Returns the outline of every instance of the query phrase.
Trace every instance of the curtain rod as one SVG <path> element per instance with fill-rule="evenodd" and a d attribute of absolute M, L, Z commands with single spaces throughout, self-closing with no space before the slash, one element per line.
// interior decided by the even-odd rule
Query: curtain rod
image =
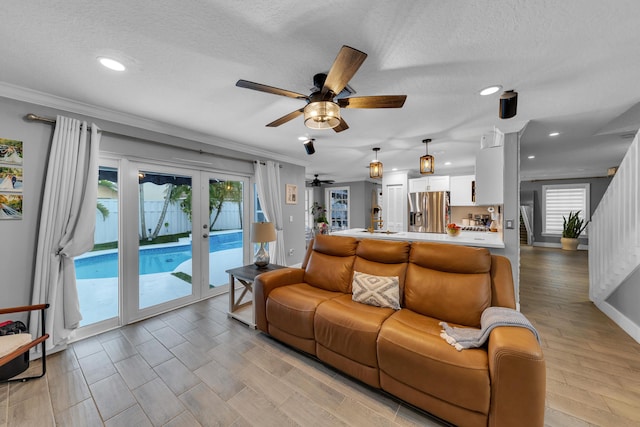
<path fill-rule="evenodd" d="M 266 163 L 261 161 L 259 163 L 262 165 L 266 165 Z M 283 166 L 284 165 L 279 164 L 279 168 L 281 168 L 282 170 Z M 253 161 L 253 163 L 258 163 L 258 161 Z"/>
<path fill-rule="evenodd" d="M 51 124 L 56 124 L 56 119 L 38 116 L 32 113 L 30 113 L 25 116 L 25 120 L 32 121 L 37 121 L 46 123 Z M 91 126 L 87 126 L 87 130 L 91 130 Z M 97 131 L 102 132 L 100 129 Z"/>
<path fill-rule="evenodd" d="M 220 158 L 224 158 L 232 160 L 249 162 L 253 163 L 257 162 L 253 160 L 242 159 L 230 156 L 227 156 L 210 152 L 204 151 L 201 149 L 196 149 L 181 147 L 174 146 L 174 145 L 156 141 L 146 139 L 100 129 L 99 128 L 99 132 L 112 134 L 113 135 L 123 136 L 129 138 L 137 139 L 142 141 L 165 145 L 174 148 L 179 148 L 190 151 L 196 152 L 200 154 L 209 154 Z M 56 119 L 39 116 L 32 113 L 28 113 L 24 118 L 28 121 L 37 121 L 49 124 L 56 125 Z M 88 125 L 88 130 L 92 129 Z M 280 165 L 280 169 L 284 166 Z M 262 165 L 266 163 L 261 162 Z"/>

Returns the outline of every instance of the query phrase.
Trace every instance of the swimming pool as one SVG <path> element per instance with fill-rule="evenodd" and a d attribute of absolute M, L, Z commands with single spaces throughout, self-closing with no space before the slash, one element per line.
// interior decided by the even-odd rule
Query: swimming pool
<path fill-rule="evenodd" d="M 139 252 L 139 274 L 149 274 L 173 271 L 178 265 L 192 258 L 191 244 L 159 247 L 142 247 Z M 109 278 L 118 276 L 118 252 L 111 252 L 75 259 L 76 279 L 82 279 Z M 229 233 L 213 234 L 209 236 L 209 253 L 228 249 L 241 248 L 243 239 L 243 231 Z"/>

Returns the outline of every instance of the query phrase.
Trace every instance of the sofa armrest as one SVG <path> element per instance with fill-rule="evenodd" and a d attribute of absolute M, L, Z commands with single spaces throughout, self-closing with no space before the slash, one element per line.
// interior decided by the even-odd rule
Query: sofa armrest
<path fill-rule="evenodd" d="M 289 268 L 280 269 L 267 272 L 261 274 L 256 277 L 253 284 L 254 304 L 256 323 L 257 328 L 268 333 L 266 314 L 266 303 L 270 292 L 277 287 L 303 282 L 305 270 L 298 268 L 287 267 Z"/>
<path fill-rule="evenodd" d="M 504 326 L 493 329 L 489 337 L 488 350 L 488 357 L 491 385 L 491 404 L 489 426 L 508 426 L 512 425 L 527 426 L 544 426 L 546 382 L 546 369 L 542 350 L 533 333 L 525 328 Z"/>

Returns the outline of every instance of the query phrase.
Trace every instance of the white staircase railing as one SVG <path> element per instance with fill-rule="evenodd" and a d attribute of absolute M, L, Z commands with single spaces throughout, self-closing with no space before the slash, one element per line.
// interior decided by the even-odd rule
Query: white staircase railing
<path fill-rule="evenodd" d="M 638 171 L 640 167 L 640 155 L 638 147 L 638 133 L 632 143 L 621 164 L 592 217 L 589 226 L 589 259 L 590 299 L 597 304 L 607 299 L 640 265 L 640 175 Z"/>

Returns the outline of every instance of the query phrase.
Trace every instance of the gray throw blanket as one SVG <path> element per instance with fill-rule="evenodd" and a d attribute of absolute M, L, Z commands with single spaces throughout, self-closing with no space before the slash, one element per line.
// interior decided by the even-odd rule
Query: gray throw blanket
<path fill-rule="evenodd" d="M 478 347 L 483 345 L 489 337 L 490 333 L 495 327 L 502 326 L 513 326 L 526 328 L 532 331 L 540 344 L 540 339 L 536 330 L 533 326 L 523 314 L 513 309 L 501 307 L 490 307 L 485 309 L 481 317 L 481 329 L 469 328 L 451 327 L 445 322 L 439 323 L 443 328 L 440 336 L 459 351 L 463 349 Z"/>

